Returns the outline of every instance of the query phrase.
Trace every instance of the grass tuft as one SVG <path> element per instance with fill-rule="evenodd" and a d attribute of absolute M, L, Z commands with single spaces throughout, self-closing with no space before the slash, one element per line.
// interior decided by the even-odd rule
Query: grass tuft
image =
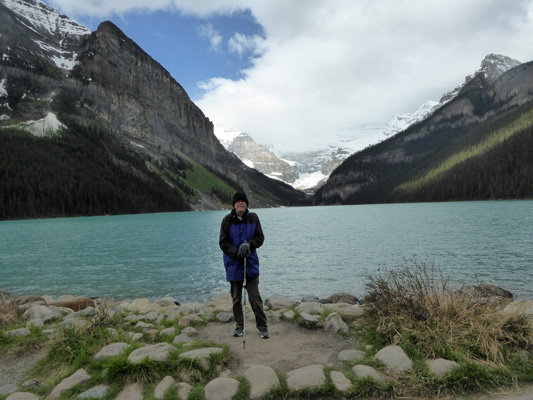
<path fill-rule="evenodd" d="M 449 288 L 448 282 L 434 266 L 414 259 L 404 260 L 404 264 L 393 269 L 382 268 L 378 276 L 368 276 L 366 301 L 367 307 L 364 330 L 375 343 L 381 345 L 398 344 L 413 358 L 433 358 L 440 357 L 457 361 L 468 359 L 478 360 L 495 365 L 504 365 L 517 350 L 523 348 L 531 348 L 533 341 L 533 332 L 525 315 L 504 314 L 493 304 L 480 302 L 469 296 L 461 296 Z"/>

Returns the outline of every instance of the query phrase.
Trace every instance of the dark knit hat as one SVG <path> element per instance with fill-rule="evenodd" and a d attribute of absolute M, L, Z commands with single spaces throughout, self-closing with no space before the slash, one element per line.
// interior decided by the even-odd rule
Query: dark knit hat
<path fill-rule="evenodd" d="M 236 202 L 241 200 L 245 202 L 247 206 L 247 208 L 249 204 L 248 199 L 245 193 L 239 192 L 237 192 L 233 197 L 232 204 L 234 208 Z"/>

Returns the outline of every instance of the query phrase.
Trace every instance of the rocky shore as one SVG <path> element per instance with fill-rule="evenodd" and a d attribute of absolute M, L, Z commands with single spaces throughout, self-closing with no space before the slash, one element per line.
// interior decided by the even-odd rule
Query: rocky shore
<path fill-rule="evenodd" d="M 350 396 L 354 391 L 356 382 L 377 382 L 384 391 L 413 370 L 413 362 L 400 346 L 390 345 L 377 350 L 368 363 L 361 363 L 370 347 L 358 342 L 351 333 L 358 325 L 365 310 L 355 297 L 342 292 L 324 300 L 308 298 L 297 301 L 282 297 L 270 297 L 264 302 L 272 338 L 261 340 L 255 330 L 252 309 L 247 310 L 246 349 L 242 338 L 232 338 L 233 322 L 231 298 L 225 293 L 205 303 L 194 302 L 181 304 L 173 298 L 166 297 L 153 301 L 142 299 L 119 301 L 109 298 L 91 298 L 66 295 L 55 299 L 48 296 L 25 296 L 13 299 L 24 319 L 19 328 L 0 331 L 0 340 L 20 340 L 38 331 L 42 342 L 26 354 L 0 354 L 0 400 L 29 400 L 63 398 L 77 398 L 131 400 L 174 398 L 183 399 L 203 398 L 210 400 L 241 398 L 259 399 L 281 390 L 294 396 L 314 390 L 323 398 Z M 56 342 L 65 328 L 83 338 L 93 335 L 96 329 L 105 329 L 107 336 L 79 369 L 56 374 L 45 374 L 45 379 L 35 375 L 35 365 L 47 356 L 48 342 Z M 118 389 L 112 385 L 102 365 L 120 359 L 123 371 L 149 367 L 158 369 L 158 365 L 176 365 L 181 367 L 166 374 L 159 372 L 148 379 L 135 379 L 130 376 Z M 430 373 L 437 377 L 443 377 L 459 366 L 454 360 L 428 358 L 425 362 Z M 502 312 L 527 315 L 533 323 L 533 301 L 513 301 L 502 308 Z M 520 355 L 524 359 L 531 359 L 531 353 L 525 349 Z"/>

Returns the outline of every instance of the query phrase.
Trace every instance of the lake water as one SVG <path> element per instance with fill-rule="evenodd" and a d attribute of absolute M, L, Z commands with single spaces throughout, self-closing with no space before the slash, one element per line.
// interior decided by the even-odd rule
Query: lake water
<path fill-rule="evenodd" d="M 506 288 L 520 299 L 533 299 L 533 201 L 504 201 L 343 206 L 264 209 L 253 210 L 259 214 L 265 235 L 265 244 L 258 250 L 261 264 L 260 288 L 263 298 L 276 295 L 299 299 L 307 295 L 326 297 L 338 291 L 348 292 L 360 297 L 364 295 L 367 276 L 383 266 L 390 268 L 403 264 L 403 259 L 416 256 L 419 261 L 434 265 L 457 286 L 487 282 Z M 9 221 L 0 221 L 0 290 L 8 290 L 15 294 L 34 294 L 94 296 L 112 296 L 118 299 L 145 297 L 155 299 L 169 294 L 181 301 L 205 301 L 229 290 L 218 245 L 220 222 L 227 211 L 207 211 L 116 216 Z"/>

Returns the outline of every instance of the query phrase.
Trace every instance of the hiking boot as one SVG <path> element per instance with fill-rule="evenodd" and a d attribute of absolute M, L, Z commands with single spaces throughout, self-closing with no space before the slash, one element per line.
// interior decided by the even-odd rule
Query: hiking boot
<path fill-rule="evenodd" d="M 266 339 L 270 338 L 270 332 L 269 334 L 268 330 L 265 329 L 260 332 L 260 336 L 262 339 Z"/>
<path fill-rule="evenodd" d="M 235 337 L 239 337 L 243 335 L 243 329 L 242 327 L 238 327 L 234 330 L 233 335 Z"/>

